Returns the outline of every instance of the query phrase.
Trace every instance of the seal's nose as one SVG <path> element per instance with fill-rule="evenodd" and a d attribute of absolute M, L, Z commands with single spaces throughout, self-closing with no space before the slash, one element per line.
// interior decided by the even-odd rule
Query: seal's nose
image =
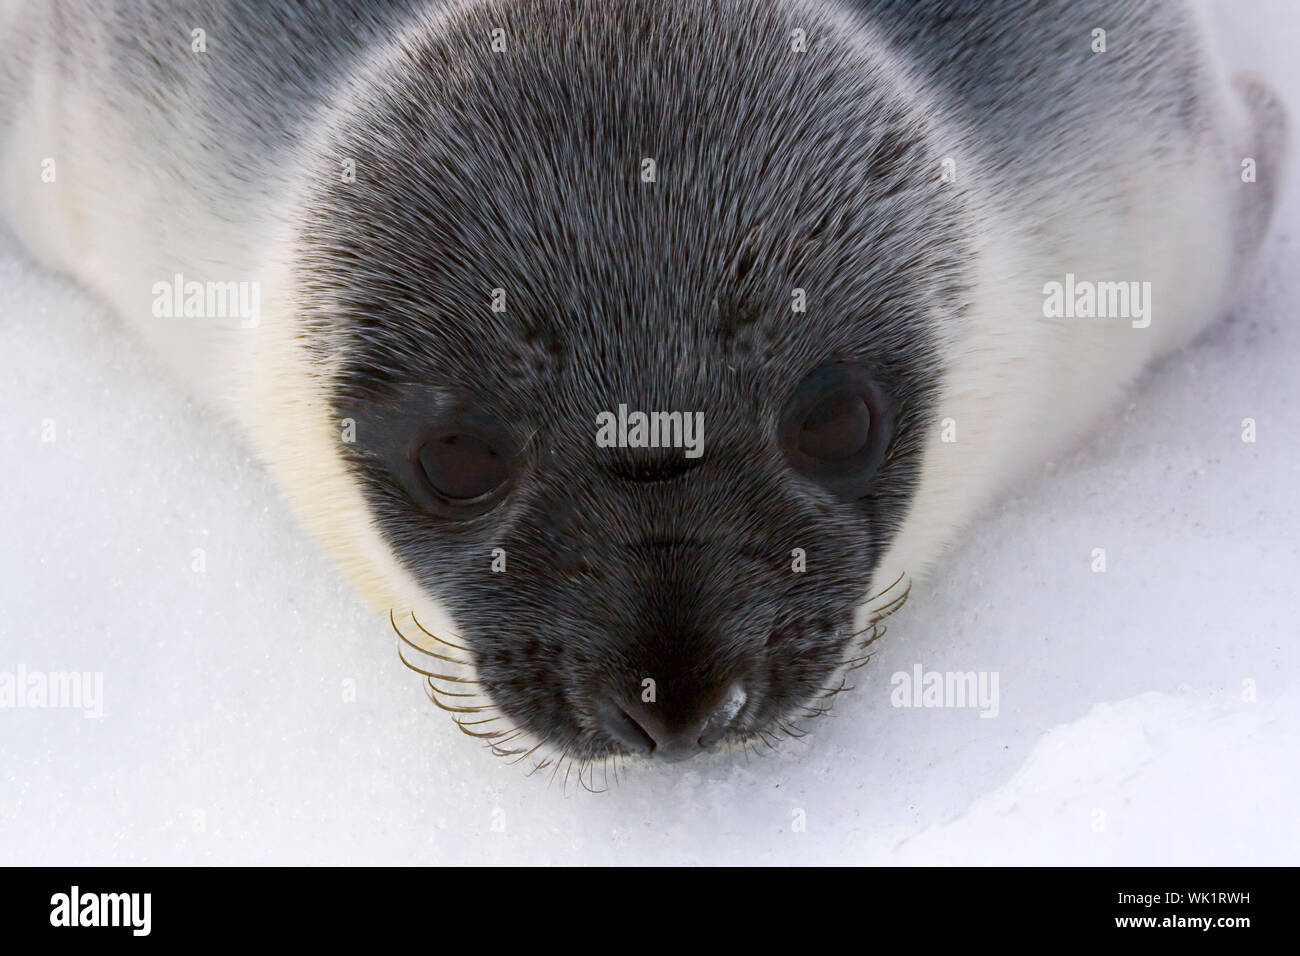
<path fill-rule="evenodd" d="M 722 694 L 681 706 L 681 702 L 646 702 L 638 697 L 606 697 L 597 707 L 597 723 L 605 733 L 633 751 L 669 762 L 681 761 L 702 752 L 722 740 L 735 723 L 748 698 L 742 683 L 733 683 L 725 688 Z"/>

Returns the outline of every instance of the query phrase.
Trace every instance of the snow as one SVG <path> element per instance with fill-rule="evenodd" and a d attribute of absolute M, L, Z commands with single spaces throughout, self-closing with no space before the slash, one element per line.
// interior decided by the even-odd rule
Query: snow
<path fill-rule="evenodd" d="M 773 755 L 723 754 L 673 766 L 628 768 L 605 794 L 509 765 L 458 733 L 400 662 L 387 621 L 362 606 L 285 510 L 269 477 L 244 445 L 176 387 L 99 303 L 32 263 L 8 236 L 0 236 L 0 327 L 7 361 L 0 387 L 0 670 L 101 672 L 103 717 L 36 707 L 0 709 L 0 863 L 869 863 L 1294 864 L 1300 861 L 1300 628 L 1295 613 L 1300 563 L 1300 329 L 1297 248 L 1300 190 L 1291 189 L 1255 278 L 1226 319 L 1190 349 L 1162 363 L 1083 447 L 1032 476 L 979 522 L 916 592 L 834 713 Z M 1300 18 L 1286 0 L 1217 6 L 1232 56 L 1280 88 L 1300 126 L 1300 74 L 1289 53 L 1300 46 Z M 981 717 L 978 708 L 893 707 L 894 673 L 922 669 L 997 674 L 997 716 Z M 1258 441 L 1242 442 L 1244 418 L 1257 421 Z M 1106 572 L 1094 572 L 1094 548 L 1105 548 Z"/>

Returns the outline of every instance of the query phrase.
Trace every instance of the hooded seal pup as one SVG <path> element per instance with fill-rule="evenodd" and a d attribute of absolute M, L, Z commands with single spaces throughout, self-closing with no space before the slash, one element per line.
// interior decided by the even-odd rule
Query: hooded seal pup
<path fill-rule="evenodd" d="M 301 0 L 10 0 L 0 5 L 3 213 L 34 254 L 105 298 L 185 379 L 249 433 L 300 513 L 372 602 L 437 637 L 433 657 L 473 665 L 473 679 L 444 675 L 437 698 L 501 752 L 562 754 L 582 763 L 635 753 L 670 760 L 776 731 L 831 692 L 893 581 L 920 573 L 996 490 L 1094 425 L 1152 359 L 1186 342 L 1225 308 L 1235 278 L 1264 233 L 1277 189 L 1283 114 L 1262 84 L 1229 80 L 1209 46 L 1198 8 L 1175 0 Z"/>

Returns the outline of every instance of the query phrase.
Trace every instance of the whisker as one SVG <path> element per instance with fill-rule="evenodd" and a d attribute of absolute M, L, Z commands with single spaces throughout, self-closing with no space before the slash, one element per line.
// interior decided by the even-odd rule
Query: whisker
<path fill-rule="evenodd" d="M 499 740 L 489 741 L 487 745 L 495 757 L 506 757 L 513 756 L 525 752 L 517 749 L 508 750 L 502 749 L 504 745 L 522 736 L 523 731 L 517 730 Z"/>
<path fill-rule="evenodd" d="M 390 609 L 390 625 L 401 641 L 413 649 L 424 655 L 429 656 L 465 667 L 471 666 L 465 662 L 458 659 L 446 656 L 428 648 L 423 647 L 410 640 L 395 623 L 394 609 Z M 403 661 L 410 668 L 409 662 Z M 399 656 L 402 651 L 399 647 Z"/>
<path fill-rule="evenodd" d="M 553 784 L 559 769 L 568 753 L 563 751 L 557 760 L 549 782 L 548 783 L 548 789 Z"/>
<path fill-rule="evenodd" d="M 906 603 L 910 596 L 912 588 L 912 582 L 909 577 L 906 587 L 902 593 L 880 607 L 872 610 L 870 620 L 866 627 L 852 635 L 856 637 L 864 634 L 886 618 L 898 612 Z M 871 603 L 872 599 L 865 603 Z"/>
<path fill-rule="evenodd" d="M 502 715 L 497 715 L 486 719 L 477 721 L 464 721 L 454 718 L 452 719 L 462 726 L 472 726 L 490 723 L 494 721 L 502 719 Z"/>
<path fill-rule="evenodd" d="M 842 675 L 839 686 L 835 688 L 822 688 L 816 700 L 826 699 L 834 696 L 846 690 L 847 675 Z"/>
<path fill-rule="evenodd" d="M 596 794 L 606 792 L 607 786 L 603 789 L 594 789 L 594 763 L 587 763 L 586 768 L 591 778 L 590 786 L 583 781 L 581 768 L 578 775 L 579 781 L 589 793 Z"/>
<path fill-rule="evenodd" d="M 401 648 L 399 648 L 399 658 L 404 665 L 410 670 L 426 677 L 444 677 L 444 676 L 425 670 L 409 661 L 402 652 Z M 446 677 L 445 679 L 450 679 L 455 680 L 455 678 Z"/>
<path fill-rule="evenodd" d="M 419 629 L 425 634 L 431 638 L 453 649 L 463 651 L 467 653 L 472 653 L 468 647 L 461 646 L 448 641 L 428 631 L 418 620 L 413 610 L 410 613 L 412 620 Z"/>
<path fill-rule="evenodd" d="M 906 572 L 901 571 L 891 584 L 879 591 L 867 600 L 871 601 L 876 600 L 888 593 L 896 587 L 907 577 Z"/>
<path fill-rule="evenodd" d="M 914 582 L 905 572 L 901 572 L 893 582 L 863 602 L 868 605 L 889 595 L 905 581 L 902 591 L 891 597 L 883 604 L 869 611 L 869 618 L 865 627 L 849 634 L 850 641 L 867 635 L 863 639 L 853 644 L 852 652 L 862 652 L 884 637 L 888 629 L 883 621 L 897 612 L 908 602 Z M 872 660 L 873 653 L 856 653 L 842 662 L 840 666 L 840 682 L 837 687 L 822 687 L 819 693 L 806 704 L 798 715 L 802 719 L 814 719 L 827 715 L 832 709 L 835 697 L 842 693 L 854 691 L 855 686 L 847 683 L 847 675 L 865 666 Z M 780 725 L 792 737 L 797 739 L 807 734 L 801 729 Z"/>
<path fill-rule="evenodd" d="M 526 776 L 531 776 L 544 769 L 549 766 L 554 756 L 554 750 L 534 765 L 533 769 L 526 774 Z"/>
<path fill-rule="evenodd" d="M 417 666 L 406 660 L 399 648 L 399 656 L 404 664 L 411 670 L 428 678 L 435 678 L 456 683 L 469 684 L 473 684 L 477 685 L 479 681 L 463 678 L 427 671 Z"/>
<path fill-rule="evenodd" d="M 819 700 L 815 702 L 816 706 L 807 708 L 801 716 L 807 719 L 816 719 L 826 715 L 830 709 L 827 702 Z"/>
<path fill-rule="evenodd" d="M 534 753 L 544 745 L 544 741 L 539 741 L 535 746 L 518 757 L 513 760 L 508 760 L 507 763 L 512 766 L 516 763 L 520 762 L 529 756 Z"/>
<path fill-rule="evenodd" d="M 473 738 L 491 740 L 511 732 L 510 730 L 472 731 L 467 729 L 466 725 L 459 720 L 453 717 L 453 721 L 463 734 Z M 490 719 L 495 720 L 500 719 L 499 716 Z"/>
<path fill-rule="evenodd" d="M 888 632 L 888 625 L 882 622 L 875 622 L 872 627 L 870 635 L 856 645 L 858 649 L 865 649 L 884 637 Z"/>
<path fill-rule="evenodd" d="M 478 714 L 496 709 L 489 705 L 480 705 L 465 707 L 457 707 L 444 704 L 437 698 L 435 691 L 428 694 L 430 700 L 440 709 L 449 713 Z"/>

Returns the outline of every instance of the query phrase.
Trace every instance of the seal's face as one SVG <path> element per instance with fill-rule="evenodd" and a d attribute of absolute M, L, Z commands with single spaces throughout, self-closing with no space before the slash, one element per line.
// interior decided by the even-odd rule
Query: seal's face
<path fill-rule="evenodd" d="M 338 129 L 337 153 L 357 158 L 357 182 L 316 191 L 302 238 L 303 323 L 334 368 L 334 417 L 355 419 L 356 439 L 344 452 L 389 548 L 452 617 L 473 656 L 482 690 L 519 726 L 584 759 L 629 752 L 685 757 L 719 741 L 772 730 L 827 689 L 851 639 L 854 610 L 869 593 L 873 569 L 908 507 L 941 371 L 934 344 L 936 323 L 960 320 L 961 207 L 937 183 L 938 162 L 921 127 L 844 37 L 845 25 L 808 20 L 810 53 L 791 53 L 789 25 L 758 3 L 739 16 L 685 6 L 675 21 L 655 24 L 619 3 L 538 12 L 516 2 L 493 14 L 521 48 L 493 55 L 482 21 L 446 23 L 389 84 L 377 110 Z M 636 413 L 668 413 L 658 447 L 640 447 Z"/>

